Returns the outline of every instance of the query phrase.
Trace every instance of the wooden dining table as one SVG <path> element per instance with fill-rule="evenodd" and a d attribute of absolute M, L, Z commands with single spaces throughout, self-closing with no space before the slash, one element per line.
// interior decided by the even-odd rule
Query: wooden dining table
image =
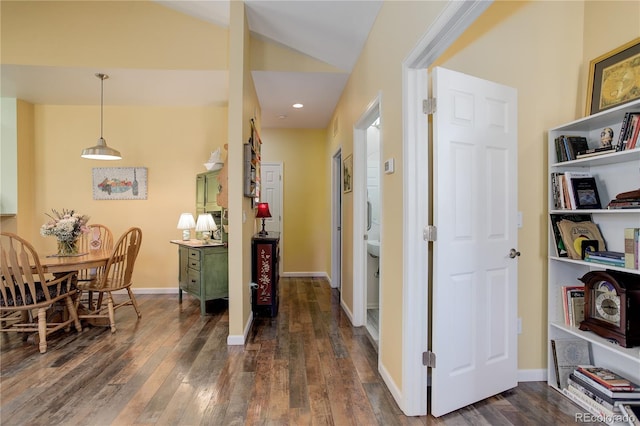
<path fill-rule="evenodd" d="M 101 249 L 97 250 L 90 250 L 88 253 L 71 256 L 41 255 L 39 257 L 40 262 L 45 272 L 56 274 L 65 273 L 87 269 L 97 268 L 106 266 L 111 253 L 111 251 L 106 249 Z"/>
<path fill-rule="evenodd" d="M 44 255 L 39 255 L 39 259 L 42 267 L 45 273 L 51 273 L 55 275 L 78 271 L 86 269 L 92 269 L 106 266 L 111 254 L 111 250 L 105 249 L 100 249 L 96 250 L 91 250 L 86 253 L 72 256 Z M 106 322 L 102 319 L 87 319 L 86 322 L 93 325 L 108 325 L 108 319 Z M 80 314 L 88 312 L 87 308 L 81 303 L 78 306 L 78 314 Z"/>

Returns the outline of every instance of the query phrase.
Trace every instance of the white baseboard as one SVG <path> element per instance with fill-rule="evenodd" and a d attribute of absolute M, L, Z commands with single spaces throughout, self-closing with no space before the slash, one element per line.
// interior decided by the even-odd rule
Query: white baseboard
<path fill-rule="evenodd" d="M 378 370 L 382 378 L 393 397 L 396 402 L 403 412 L 407 412 L 406 411 L 403 406 L 404 406 L 402 396 L 402 392 L 393 380 L 388 372 L 384 367 L 384 365 L 380 364 Z"/>
<path fill-rule="evenodd" d="M 342 299 L 340 301 L 341 307 L 348 318 L 352 327 L 354 326 L 353 314 L 352 313 L 349 309 L 347 305 L 344 303 Z"/>
<path fill-rule="evenodd" d="M 247 340 L 249 331 L 250 331 L 253 321 L 253 312 L 251 312 L 244 330 L 243 335 L 229 335 L 227 339 L 227 346 L 244 346 Z"/>
<path fill-rule="evenodd" d="M 531 369 L 529 370 L 518 370 L 517 374 L 517 378 L 518 382 L 525 382 L 542 381 L 547 382 L 547 369 Z"/>
<path fill-rule="evenodd" d="M 329 275 L 325 272 L 284 272 L 280 275 L 283 277 L 316 277 L 325 278 L 329 281 Z"/>
<path fill-rule="evenodd" d="M 132 291 L 136 294 L 178 294 L 178 287 L 164 288 L 139 288 L 131 287 Z"/>

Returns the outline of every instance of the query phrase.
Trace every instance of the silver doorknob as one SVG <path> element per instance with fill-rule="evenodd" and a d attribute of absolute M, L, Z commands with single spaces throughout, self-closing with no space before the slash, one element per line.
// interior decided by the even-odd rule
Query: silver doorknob
<path fill-rule="evenodd" d="M 521 255 L 521 253 L 515 249 L 513 248 L 512 248 L 509 253 L 509 257 L 513 259 Z"/>

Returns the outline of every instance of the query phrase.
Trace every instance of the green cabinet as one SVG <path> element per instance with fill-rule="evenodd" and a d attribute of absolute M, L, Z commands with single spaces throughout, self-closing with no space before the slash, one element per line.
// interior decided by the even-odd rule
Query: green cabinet
<path fill-rule="evenodd" d="M 217 204 L 217 196 L 220 190 L 220 185 L 217 179 L 220 171 L 214 171 L 198 174 L 196 180 L 196 214 L 201 214 L 205 212 L 217 211 L 222 209 Z"/>
<path fill-rule="evenodd" d="M 198 246 L 193 246 L 188 243 L 175 242 L 179 245 L 179 301 L 182 302 L 182 292 L 186 291 L 200 300 L 201 316 L 206 314 L 206 301 L 228 297 L 228 248 L 222 245 Z"/>

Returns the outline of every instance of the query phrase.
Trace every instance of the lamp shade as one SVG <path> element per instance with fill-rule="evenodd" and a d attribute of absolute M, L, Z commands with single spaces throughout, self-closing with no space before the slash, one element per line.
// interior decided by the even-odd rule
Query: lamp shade
<path fill-rule="evenodd" d="M 107 146 L 105 139 L 101 137 L 98 141 L 97 145 L 87 148 L 83 149 L 81 156 L 82 158 L 100 160 L 117 160 L 122 159 L 120 152 L 114 149 Z"/>
<path fill-rule="evenodd" d="M 182 213 L 177 224 L 177 228 L 183 230 L 183 234 L 182 239 L 186 241 L 190 240 L 190 229 L 195 227 L 196 225 L 193 215 L 190 213 Z"/>
<path fill-rule="evenodd" d="M 190 229 L 196 227 L 196 223 L 192 214 L 190 213 L 182 213 L 179 219 L 177 226 L 178 229 L 183 229 L 181 230 Z"/>
<path fill-rule="evenodd" d="M 216 224 L 211 214 L 199 214 L 195 228 L 197 232 L 210 231 L 214 231 L 218 229 Z"/>
<path fill-rule="evenodd" d="M 272 217 L 272 216 L 269 210 L 269 206 L 268 203 L 258 203 L 257 207 L 256 218 L 268 218 Z"/>

